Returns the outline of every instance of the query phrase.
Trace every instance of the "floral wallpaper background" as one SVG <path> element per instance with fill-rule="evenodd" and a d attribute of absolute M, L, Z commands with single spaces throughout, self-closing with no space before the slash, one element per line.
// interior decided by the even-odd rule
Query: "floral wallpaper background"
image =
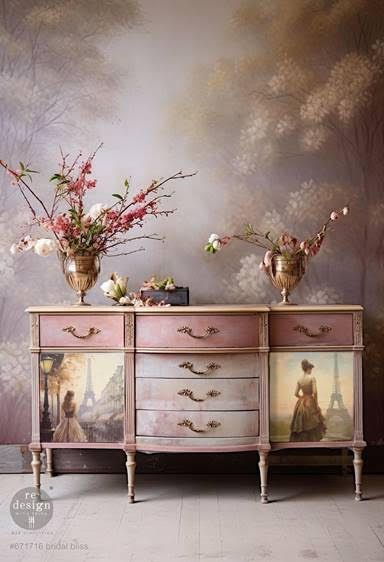
<path fill-rule="evenodd" d="M 193 303 L 257 303 L 277 301 L 278 295 L 258 269 L 260 254 L 245 244 L 235 243 L 215 257 L 201 251 L 209 234 L 238 232 L 246 221 L 278 233 L 286 229 L 302 237 L 312 232 L 326 219 L 330 210 L 350 203 L 351 213 L 328 237 L 319 255 L 315 258 L 295 295 L 297 303 L 361 303 L 366 307 L 365 328 L 366 351 L 364 369 L 365 431 L 369 444 L 384 445 L 384 348 L 383 259 L 384 221 L 384 4 L 379 0 L 153 0 L 67 0 L 22 0 L 5 3 L 0 15 L 0 157 L 13 163 L 28 161 L 42 174 L 33 180 L 44 195 L 49 196 L 48 174 L 56 170 L 60 145 L 65 152 L 92 151 L 100 141 L 105 142 L 94 163 L 98 186 L 89 203 L 107 201 L 128 176 L 137 190 L 157 177 L 178 171 L 199 171 L 198 175 L 177 185 L 174 200 L 178 213 L 155 224 L 156 231 L 167 236 L 164 243 L 149 241 L 146 252 L 103 261 L 100 282 L 113 270 L 129 275 L 132 291 L 153 274 L 174 276 L 178 284 L 189 285 Z M 19 236 L 29 217 L 19 197 L 2 173 L 0 184 L 0 443 L 28 443 L 30 436 L 30 384 L 26 306 L 40 304 L 70 304 L 73 300 L 55 257 L 11 256 L 8 248 Z M 88 296 L 93 303 L 105 302 L 98 286 Z"/>

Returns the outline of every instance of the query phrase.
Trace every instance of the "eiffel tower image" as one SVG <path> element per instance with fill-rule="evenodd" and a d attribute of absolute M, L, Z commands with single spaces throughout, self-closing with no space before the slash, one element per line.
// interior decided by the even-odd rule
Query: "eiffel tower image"
<path fill-rule="evenodd" d="M 325 422 L 327 428 L 327 432 L 325 436 L 325 440 L 350 440 L 353 435 L 353 422 L 350 414 L 344 404 L 343 398 L 341 390 L 339 370 L 338 359 L 338 354 L 334 353 L 334 365 L 333 388 L 330 398 L 329 406 L 326 413 Z"/>
<path fill-rule="evenodd" d="M 80 417 L 93 408 L 96 402 L 95 394 L 93 389 L 92 374 L 91 362 L 91 358 L 87 358 L 87 371 L 86 386 L 82 402 L 79 409 L 79 417 Z"/>

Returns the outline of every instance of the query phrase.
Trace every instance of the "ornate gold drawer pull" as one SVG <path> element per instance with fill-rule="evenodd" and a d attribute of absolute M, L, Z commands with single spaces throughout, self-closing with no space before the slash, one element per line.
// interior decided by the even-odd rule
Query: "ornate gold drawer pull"
<path fill-rule="evenodd" d="M 206 393 L 206 398 L 196 398 L 194 395 L 193 391 L 189 389 L 183 389 L 177 392 L 177 394 L 181 396 L 185 396 L 196 402 L 202 402 L 209 398 L 214 398 L 220 395 L 222 393 L 220 392 L 212 389 Z"/>
<path fill-rule="evenodd" d="M 196 428 L 191 420 L 187 419 L 182 420 L 184 421 L 178 423 L 177 425 L 180 426 L 185 427 L 196 433 L 205 433 L 213 429 L 215 429 L 221 426 L 221 423 L 214 420 L 209 421 L 206 425 L 206 429 Z"/>
<path fill-rule="evenodd" d="M 195 370 L 194 367 L 193 363 L 189 362 L 184 362 L 180 364 L 179 365 L 180 368 L 183 368 L 188 370 L 194 374 L 199 375 L 209 375 L 214 371 L 221 368 L 221 365 L 218 364 L 214 362 L 211 362 L 206 365 L 206 370 L 204 371 Z"/>
<path fill-rule="evenodd" d="M 302 325 L 298 325 L 293 328 L 293 330 L 303 334 L 307 336 L 308 337 L 313 338 L 321 336 L 332 331 L 332 327 L 325 325 L 321 325 L 317 333 L 312 332 L 306 327 Z"/>
<path fill-rule="evenodd" d="M 184 326 L 177 329 L 178 334 L 179 333 L 183 333 L 195 339 L 204 339 L 209 337 L 220 332 L 220 330 L 214 327 L 207 327 L 203 335 L 197 335 L 193 334 L 193 330 L 192 328 L 187 326 Z"/>
<path fill-rule="evenodd" d="M 81 335 L 76 333 L 76 328 L 73 326 L 70 326 L 63 328 L 62 331 L 67 332 L 71 334 L 76 338 L 81 339 L 87 339 L 94 335 L 98 334 L 101 330 L 97 328 L 93 327 L 89 328 L 88 333 L 83 335 Z"/>

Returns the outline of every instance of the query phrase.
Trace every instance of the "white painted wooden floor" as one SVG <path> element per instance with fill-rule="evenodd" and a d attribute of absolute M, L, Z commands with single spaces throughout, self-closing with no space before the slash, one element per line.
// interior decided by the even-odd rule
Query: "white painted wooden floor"
<path fill-rule="evenodd" d="M 54 500 L 54 514 L 50 523 L 41 531 L 23 531 L 14 524 L 9 515 L 9 502 L 18 489 L 31 485 L 32 475 L 0 475 L 0 561 L 53 561 L 198 562 L 306 561 L 310 560 L 355 562 L 384 561 L 384 475 L 365 476 L 365 501 L 358 503 L 353 500 L 352 476 L 327 475 L 313 476 L 271 475 L 270 505 L 259 504 L 257 478 L 244 476 L 137 475 L 136 503 L 132 505 L 126 502 L 126 481 L 123 475 L 63 475 L 49 479 L 42 475 L 42 486 Z M 16 543 L 25 545 L 21 551 L 11 547 Z M 74 547 L 79 544 L 88 546 L 86 551 Z M 67 550 L 59 550 L 59 544 L 67 546 Z"/>

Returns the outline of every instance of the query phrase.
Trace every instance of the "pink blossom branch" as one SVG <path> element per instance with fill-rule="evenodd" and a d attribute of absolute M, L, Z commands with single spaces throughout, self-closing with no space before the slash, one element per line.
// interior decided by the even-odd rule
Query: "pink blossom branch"
<path fill-rule="evenodd" d="M 19 184 L 20 181 L 24 186 L 39 203 L 43 209 L 49 219 L 50 217 L 49 213 L 43 201 L 38 196 L 23 179 L 19 174 L 9 167 L 7 163 L 0 159 L 0 164 L 5 170 L 10 172 L 15 178 L 18 184 Z M 19 188 L 20 190 L 20 185 Z"/>

